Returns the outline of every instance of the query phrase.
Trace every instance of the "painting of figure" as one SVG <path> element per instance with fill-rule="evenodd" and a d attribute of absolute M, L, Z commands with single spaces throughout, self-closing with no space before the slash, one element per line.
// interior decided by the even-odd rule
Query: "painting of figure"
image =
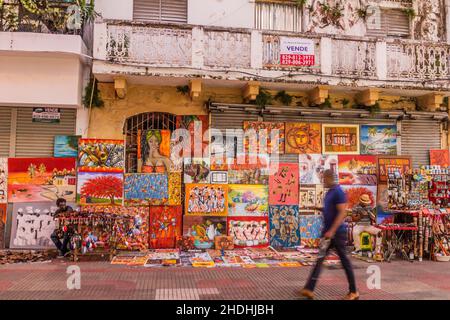
<path fill-rule="evenodd" d="M 125 153 L 124 142 L 123 140 L 95 139 L 80 139 L 78 149 L 78 171 L 87 172 L 123 172 L 125 163 L 124 160 Z"/>
<path fill-rule="evenodd" d="M 227 222 L 228 235 L 233 237 L 234 244 L 236 248 L 255 247 L 267 247 L 269 244 L 269 238 L 268 217 L 228 217 Z"/>
<path fill-rule="evenodd" d="M 182 235 L 182 206 L 150 206 L 150 222 L 149 245 L 150 248 L 156 249 L 175 248 L 176 243 L 176 239 Z"/>
<path fill-rule="evenodd" d="M 139 130 L 138 133 L 138 172 L 147 173 L 165 173 L 171 170 L 172 163 L 170 157 L 171 132 L 168 130 L 149 130 L 143 131 Z"/>
<path fill-rule="evenodd" d="M 267 185 L 242 185 L 230 184 L 228 192 L 228 212 L 229 216 L 268 216 L 268 203 L 269 191 Z"/>
<path fill-rule="evenodd" d="M 168 183 L 168 178 L 167 174 L 151 174 L 139 173 L 137 174 L 125 174 L 124 191 L 124 197 L 125 205 L 137 205 L 137 206 L 154 204 L 153 205 L 165 204 L 168 200 L 168 192 L 169 188 Z"/>
<path fill-rule="evenodd" d="M 210 162 L 209 158 L 184 158 L 184 183 L 210 183 Z"/>
<path fill-rule="evenodd" d="M 321 153 L 322 150 L 321 129 L 322 131 L 321 124 L 315 123 L 308 123 L 286 122 L 285 126 L 286 136 L 285 149 L 285 153 L 304 154 L 311 154 Z"/>
<path fill-rule="evenodd" d="M 343 185 L 352 185 L 356 184 L 363 185 L 377 185 L 377 169 L 376 156 L 366 155 L 338 155 L 339 167 L 338 169 L 339 173 L 339 183 Z"/>
<path fill-rule="evenodd" d="M 308 154 L 299 154 L 299 168 L 300 184 L 312 185 L 313 184 L 323 184 L 323 174 L 325 170 L 330 169 L 337 175 L 338 173 L 338 159 L 337 155 Z"/>
<path fill-rule="evenodd" d="M 181 139 L 184 140 L 178 143 L 186 144 L 182 146 L 188 154 L 183 154 L 183 157 L 192 157 L 199 158 L 204 157 L 204 155 L 208 154 L 208 143 L 210 140 L 207 134 L 209 127 L 209 117 L 206 115 L 180 115 L 176 117 L 176 129 L 185 129 L 187 132 L 181 135 L 184 136 L 188 133 L 188 139 Z"/>
<path fill-rule="evenodd" d="M 185 184 L 185 215 L 223 216 L 227 216 L 227 202 L 228 186 L 220 184 Z"/>
<path fill-rule="evenodd" d="M 397 155 L 397 129 L 396 125 L 361 125 L 361 154 L 382 155 Z"/>
<path fill-rule="evenodd" d="M 170 172 L 168 176 L 168 205 L 173 205 L 175 206 L 182 205 L 181 192 L 181 173 L 177 172 Z"/>
<path fill-rule="evenodd" d="M 78 172 L 77 195 L 77 202 L 82 205 L 90 204 L 101 205 L 122 205 L 123 197 L 123 185 L 124 181 L 122 173 L 85 172 Z"/>
<path fill-rule="evenodd" d="M 360 197 L 364 194 L 368 195 L 371 201 L 371 206 L 374 207 L 376 206 L 377 192 L 377 186 L 369 185 L 343 185 L 342 188 L 345 192 L 347 196 L 348 203 L 347 204 L 348 208 L 351 209 L 360 203 L 359 202 Z"/>
<path fill-rule="evenodd" d="M 326 124 L 322 124 L 322 154 L 360 154 L 359 133 L 359 125 L 348 125 Z"/>
<path fill-rule="evenodd" d="M 299 201 L 299 169 L 298 164 L 288 163 L 275 163 L 271 165 L 271 173 L 269 181 L 269 204 L 272 205 L 298 205 Z"/>
<path fill-rule="evenodd" d="M 270 236 L 270 245 L 274 247 L 292 247 L 300 245 L 300 237 L 299 220 L 298 216 L 299 212 L 299 207 L 296 205 L 280 205 L 272 206 L 272 204 L 269 208 Z"/>

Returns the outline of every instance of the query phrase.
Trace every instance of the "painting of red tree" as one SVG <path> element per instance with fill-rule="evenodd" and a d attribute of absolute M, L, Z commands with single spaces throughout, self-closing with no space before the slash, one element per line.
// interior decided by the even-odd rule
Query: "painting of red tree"
<path fill-rule="evenodd" d="M 114 173 L 79 173 L 78 180 L 79 178 L 79 185 L 78 196 L 81 203 L 87 203 L 116 204 L 121 204 L 123 196 L 123 175 Z"/>

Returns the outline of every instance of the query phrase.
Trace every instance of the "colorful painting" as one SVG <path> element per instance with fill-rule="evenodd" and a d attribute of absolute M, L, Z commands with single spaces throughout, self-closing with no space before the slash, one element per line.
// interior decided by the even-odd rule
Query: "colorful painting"
<path fill-rule="evenodd" d="M 268 216 L 268 203 L 269 191 L 267 185 L 246 185 L 230 184 L 228 191 L 228 212 L 229 216 Z"/>
<path fill-rule="evenodd" d="M 221 236 L 216 236 L 214 239 L 214 244 L 215 250 L 233 250 L 234 248 L 234 243 L 233 238 L 232 236 L 220 235 Z"/>
<path fill-rule="evenodd" d="M 378 159 L 378 179 L 379 183 L 387 183 L 387 179 L 388 173 L 393 172 L 398 172 L 402 175 L 409 172 L 412 168 L 411 162 L 411 158 L 407 156 L 380 156 L 376 159 Z"/>
<path fill-rule="evenodd" d="M 330 169 L 337 175 L 338 173 L 338 159 L 337 155 L 306 154 L 299 154 L 299 170 L 300 184 L 312 185 L 313 184 L 323 184 L 323 174 L 325 170 Z"/>
<path fill-rule="evenodd" d="M 226 226 L 227 222 L 226 217 L 200 216 L 185 216 L 183 220 L 183 236 L 194 237 L 194 244 L 195 248 L 200 249 L 210 249 L 214 247 L 215 241 L 216 236 L 226 236 L 227 232 Z"/>
<path fill-rule="evenodd" d="M 440 168 L 445 168 L 449 167 L 450 163 L 449 158 L 449 152 L 448 148 L 443 150 L 430 150 L 430 165 L 438 165 L 442 167 Z"/>
<path fill-rule="evenodd" d="M 359 137 L 359 125 L 346 125 L 326 124 L 322 124 L 322 154 L 360 154 Z"/>
<path fill-rule="evenodd" d="M 77 158 L 78 156 L 78 147 L 79 141 L 81 138 L 81 136 L 71 136 L 57 135 L 54 139 L 54 157 L 62 157 Z"/>
<path fill-rule="evenodd" d="M 208 154 L 208 145 L 210 140 L 208 135 L 207 135 L 209 127 L 209 115 L 180 115 L 176 117 L 176 129 L 186 129 L 190 135 L 190 139 L 183 139 L 183 143 L 187 143 L 187 145 L 182 147 L 187 151 L 191 154 L 183 154 L 183 157 L 191 157 L 200 158 L 207 154 Z"/>
<path fill-rule="evenodd" d="M 244 121 L 243 125 L 244 133 L 244 149 L 246 153 L 260 153 L 258 154 L 284 153 L 285 145 L 285 126 L 284 122 L 254 122 Z M 272 139 L 276 139 L 276 141 L 272 141 Z"/>
<path fill-rule="evenodd" d="M 94 139 L 79 139 L 78 154 L 78 172 L 123 172 L 125 163 L 124 158 L 125 154 L 124 141 L 122 140 Z"/>
<path fill-rule="evenodd" d="M 177 172 L 170 172 L 168 176 L 168 205 L 173 205 L 175 206 L 182 205 L 181 194 L 181 173 Z"/>
<path fill-rule="evenodd" d="M 8 160 L 9 159 L 0 157 L 0 203 L 7 203 L 7 199 L 8 191 L 7 193 L 8 187 L 7 189 L 8 181 Z"/>
<path fill-rule="evenodd" d="M 153 249 L 175 248 L 177 236 L 178 237 L 182 235 L 182 206 L 150 206 L 149 241 L 149 247 Z"/>
<path fill-rule="evenodd" d="M 148 130 L 144 131 L 138 130 L 138 152 L 137 156 L 138 160 L 138 172 L 147 173 L 164 173 L 170 171 L 173 165 L 171 159 L 171 153 L 170 149 L 171 145 L 171 134 L 170 130 Z"/>
<path fill-rule="evenodd" d="M 215 184 L 185 184 L 185 215 L 196 215 L 219 216 L 227 216 L 227 199 L 228 189 L 227 185 Z"/>
<path fill-rule="evenodd" d="M 321 131 L 322 129 L 321 124 L 315 123 L 308 123 L 286 122 L 285 127 L 286 136 L 285 149 L 285 153 L 304 154 L 313 154 L 322 152 L 322 146 Z"/>
<path fill-rule="evenodd" d="M 209 158 L 184 158 L 184 183 L 210 183 L 210 162 Z"/>
<path fill-rule="evenodd" d="M 124 199 L 125 205 L 132 206 L 139 206 L 152 204 L 155 205 L 166 204 L 168 200 L 168 178 L 167 174 L 141 174 L 125 174 L 124 191 Z"/>
<path fill-rule="evenodd" d="M 300 245 L 300 240 L 299 217 L 298 219 L 299 211 L 299 207 L 295 205 L 280 205 L 272 206 L 272 204 L 269 208 L 270 236 L 270 245 L 274 247 L 292 247 Z"/>
<path fill-rule="evenodd" d="M 123 189 L 124 181 L 122 173 L 87 172 L 78 172 L 77 195 L 77 202 L 82 205 L 90 204 L 97 205 L 122 205 L 123 195 Z"/>
<path fill-rule="evenodd" d="M 269 185 L 270 160 L 268 155 L 238 155 L 234 162 L 229 165 L 229 173 L 228 175 L 229 179 L 229 183 L 234 184 L 260 184 Z"/>
<path fill-rule="evenodd" d="M 361 125 L 361 154 L 384 155 L 397 155 L 397 129 L 396 125 Z"/>
<path fill-rule="evenodd" d="M 64 198 L 69 202 L 75 202 L 76 186 L 76 172 L 75 168 L 76 162 L 76 158 L 8 158 L 8 202 L 32 202 L 55 201 L 60 197 Z"/>
<path fill-rule="evenodd" d="M 299 169 L 298 164 L 286 163 L 272 163 L 271 166 L 271 173 L 269 181 L 269 205 L 298 205 L 299 201 Z"/>
<path fill-rule="evenodd" d="M 268 217 L 228 217 L 227 224 L 228 235 L 233 237 L 234 244 L 236 248 L 253 247 L 267 247 L 269 244 L 269 227 Z"/>
<path fill-rule="evenodd" d="M 4 249 L 5 247 L 5 234 L 6 230 L 7 212 L 7 204 L 5 203 L 0 203 L 0 249 Z"/>
<path fill-rule="evenodd" d="M 339 179 L 339 183 L 343 185 L 353 185 L 357 184 L 362 185 L 377 185 L 377 169 L 376 156 L 366 155 L 339 155 L 338 157 L 339 167 L 338 165 Z"/>
<path fill-rule="evenodd" d="M 377 186 L 367 185 L 346 185 L 342 186 L 342 188 L 345 192 L 347 196 L 348 204 L 347 208 L 351 209 L 357 205 L 359 204 L 359 200 L 360 198 L 363 194 L 367 194 L 369 197 L 371 201 L 371 206 L 375 207 L 376 205 L 377 193 Z"/>
<path fill-rule="evenodd" d="M 307 247 L 314 248 L 319 246 L 321 236 L 323 227 L 323 217 L 320 215 L 300 215 L 299 219 L 300 231 L 301 244 Z"/>

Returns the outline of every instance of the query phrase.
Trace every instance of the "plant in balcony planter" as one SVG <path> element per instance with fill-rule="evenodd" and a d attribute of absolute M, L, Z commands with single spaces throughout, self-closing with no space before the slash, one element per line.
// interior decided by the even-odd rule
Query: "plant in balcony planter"
<path fill-rule="evenodd" d="M 104 102 L 100 96 L 98 88 L 98 83 L 95 78 L 91 78 L 88 84 L 85 89 L 85 93 L 83 97 L 83 105 L 87 108 L 100 108 L 104 106 Z"/>
<path fill-rule="evenodd" d="M 290 95 L 286 93 L 286 91 L 282 90 L 284 91 L 279 91 L 275 96 L 274 98 L 279 101 L 284 105 L 288 106 L 292 103 L 293 97 Z"/>
<path fill-rule="evenodd" d="M 189 85 L 184 85 L 186 86 L 177 86 L 176 88 L 178 93 L 182 94 L 183 95 L 187 95 L 185 96 L 189 95 L 190 89 Z"/>
<path fill-rule="evenodd" d="M 261 89 L 259 93 L 256 97 L 255 102 L 257 106 L 263 107 L 272 103 L 273 99 L 272 95 L 267 91 L 262 89 Z"/>

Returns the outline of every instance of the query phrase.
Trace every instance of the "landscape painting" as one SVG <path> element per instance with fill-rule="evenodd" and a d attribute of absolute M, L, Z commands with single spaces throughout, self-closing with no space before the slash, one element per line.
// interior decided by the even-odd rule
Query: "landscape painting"
<path fill-rule="evenodd" d="M 366 155 L 339 155 L 338 158 L 339 168 L 338 166 L 339 178 L 339 183 L 343 185 L 377 185 L 377 165 L 376 156 Z"/>
<path fill-rule="evenodd" d="M 80 139 L 78 149 L 78 171 L 87 172 L 123 172 L 125 164 L 124 159 L 125 153 L 124 140 L 94 139 Z"/>
<path fill-rule="evenodd" d="M 154 204 L 153 205 L 165 204 L 168 200 L 168 192 L 169 188 L 168 183 L 168 176 L 165 174 L 150 174 L 139 173 L 135 174 L 125 174 L 124 191 L 124 199 L 125 205 L 137 206 Z"/>
<path fill-rule="evenodd" d="M 361 125 L 361 154 L 382 155 L 397 155 L 397 129 L 396 125 Z"/>
<path fill-rule="evenodd" d="M 122 205 L 123 199 L 123 189 L 124 181 L 122 173 L 86 172 L 78 172 L 77 195 L 77 202 L 81 205 L 91 204 L 94 205 Z"/>
<path fill-rule="evenodd" d="M 76 158 L 78 155 L 78 146 L 81 136 L 71 136 L 57 135 L 54 139 L 54 157 L 63 157 Z"/>
<path fill-rule="evenodd" d="M 246 185 L 230 184 L 228 191 L 228 216 L 268 216 L 268 204 L 269 190 L 267 185 Z"/>

